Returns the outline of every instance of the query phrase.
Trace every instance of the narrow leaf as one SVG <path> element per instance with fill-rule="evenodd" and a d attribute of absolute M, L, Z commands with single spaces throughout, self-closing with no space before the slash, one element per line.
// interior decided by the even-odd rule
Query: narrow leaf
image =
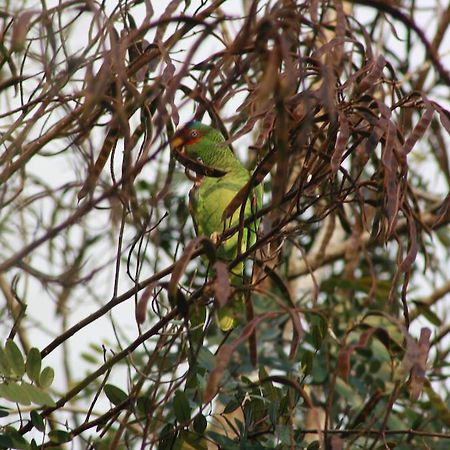
<path fill-rule="evenodd" d="M 224 262 L 220 261 L 216 261 L 213 266 L 216 275 L 213 286 L 214 291 L 216 300 L 219 308 L 221 308 L 226 305 L 231 294 L 231 289 L 229 275 L 228 271 L 227 266 Z"/>
<path fill-rule="evenodd" d="M 13 27 L 11 41 L 13 51 L 21 51 L 25 48 L 26 42 L 26 38 L 27 34 L 30 30 L 30 23 L 33 17 L 36 13 L 36 11 L 29 10 L 27 11 L 23 11 L 13 22 Z"/>
<path fill-rule="evenodd" d="M 152 294 L 154 287 L 155 287 L 153 283 L 148 286 L 145 289 L 138 301 L 136 306 L 135 315 L 136 321 L 139 325 L 140 324 L 144 323 L 146 317 L 147 309 L 148 302 Z"/>
<path fill-rule="evenodd" d="M 77 195 L 79 201 L 88 195 L 95 187 L 96 182 L 100 175 L 113 149 L 117 143 L 119 135 L 119 127 L 116 120 L 112 119 L 110 128 L 106 136 L 102 147 L 95 163 L 89 170 L 87 177 L 82 187 Z"/>
<path fill-rule="evenodd" d="M 422 138 L 429 126 L 431 122 L 434 112 L 434 110 L 429 102 L 427 102 L 427 106 L 425 111 L 419 121 L 415 126 L 411 133 L 408 137 L 403 147 L 403 154 L 406 155 L 410 153 L 414 146 L 417 141 Z"/>
<path fill-rule="evenodd" d="M 289 357 L 290 359 L 294 359 L 301 340 L 305 334 L 305 332 L 298 312 L 293 308 L 288 308 L 288 312 L 290 316 L 293 328 L 293 338 L 291 343 L 291 347 Z"/>
<path fill-rule="evenodd" d="M 395 127 L 393 123 L 387 120 L 386 135 L 386 142 L 383 151 L 381 160 L 384 168 L 384 176 L 383 185 L 385 192 L 385 204 L 386 214 L 388 219 L 387 236 L 389 236 L 394 229 L 397 219 L 397 215 L 399 207 L 400 195 L 397 173 L 398 163 L 394 155 L 395 135 Z"/>
<path fill-rule="evenodd" d="M 384 68 L 386 64 L 385 58 L 381 55 L 379 55 L 375 63 L 371 67 L 367 75 L 361 81 L 357 88 L 358 92 L 362 93 L 371 88 L 377 83 L 381 76 Z"/>
<path fill-rule="evenodd" d="M 410 213 L 407 218 L 408 232 L 408 251 L 406 256 L 402 262 L 400 266 L 400 271 L 405 272 L 409 271 L 416 258 L 418 250 L 417 239 L 416 227 L 414 217 Z"/>
<path fill-rule="evenodd" d="M 339 131 L 336 142 L 335 148 L 332 155 L 331 160 L 331 169 L 334 174 L 339 170 L 340 165 L 342 161 L 342 157 L 346 148 L 349 137 L 350 132 L 348 120 L 343 112 L 339 111 L 338 115 L 339 123 Z"/>

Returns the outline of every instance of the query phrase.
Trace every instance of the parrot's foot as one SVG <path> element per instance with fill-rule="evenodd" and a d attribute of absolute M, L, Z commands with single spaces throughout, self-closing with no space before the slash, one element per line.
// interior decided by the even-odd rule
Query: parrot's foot
<path fill-rule="evenodd" d="M 214 232 L 210 235 L 210 239 L 214 245 L 218 245 L 216 244 L 218 243 L 220 234 L 218 232 Z"/>
<path fill-rule="evenodd" d="M 245 322 L 246 310 L 244 298 L 240 295 L 239 295 L 228 304 L 217 310 L 216 311 L 216 320 L 220 328 L 223 332 L 227 332 L 235 328 L 239 325 L 243 325 Z"/>
<path fill-rule="evenodd" d="M 236 317 L 233 316 L 231 311 L 230 308 L 223 308 L 225 309 L 218 310 L 216 319 L 220 328 L 223 332 L 227 332 L 231 330 L 236 327 L 237 323 Z"/>

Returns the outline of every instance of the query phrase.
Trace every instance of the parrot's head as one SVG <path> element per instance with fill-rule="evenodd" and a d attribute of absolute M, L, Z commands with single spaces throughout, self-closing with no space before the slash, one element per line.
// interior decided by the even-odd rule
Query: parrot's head
<path fill-rule="evenodd" d="M 224 139 L 221 133 L 217 130 L 210 126 L 197 121 L 191 121 L 176 132 L 170 142 L 172 148 L 175 149 L 179 148 L 191 158 L 195 159 L 199 158 L 203 160 L 208 159 L 207 156 L 216 148 L 218 143 L 223 143 Z"/>

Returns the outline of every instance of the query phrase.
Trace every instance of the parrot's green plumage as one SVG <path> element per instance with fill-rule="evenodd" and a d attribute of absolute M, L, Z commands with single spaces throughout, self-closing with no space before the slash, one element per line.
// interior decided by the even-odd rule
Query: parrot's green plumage
<path fill-rule="evenodd" d="M 250 174 L 235 156 L 220 132 L 212 127 L 195 121 L 189 123 L 183 128 L 177 132 L 172 140 L 172 147 L 182 147 L 189 158 L 201 160 L 204 165 L 225 172 L 225 176 L 217 177 L 205 176 L 197 180 L 191 192 L 190 199 L 190 208 L 197 234 L 213 237 L 238 224 L 241 207 L 236 209 L 232 217 L 224 222 L 223 217 L 224 211 L 236 195 L 246 184 L 250 179 Z M 231 261 L 238 255 L 238 247 L 239 233 L 236 232 L 222 243 L 217 252 L 217 256 L 224 261 Z M 231 304 L 226 306 L 219 311 L 219 324 L 222 330 L 227 331 L 236 325 L 236 312 L 242 305 Z M 249 196 L 245 206 L 245 218 L 252 216 L 260 206 L 262 201 L 262 189 L 259 185 Z M 241 238 L 241 245 L 240 254 L 255 242 L 258 222 L 254 221 L 246 228 Z M 243 266 L 241 262 L 232 269 L 232 284 L 242 284 Z"/>

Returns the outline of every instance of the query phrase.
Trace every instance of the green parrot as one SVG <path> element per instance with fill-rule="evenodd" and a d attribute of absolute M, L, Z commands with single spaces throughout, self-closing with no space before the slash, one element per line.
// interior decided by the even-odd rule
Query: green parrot
<path fill-rule="evenodd" d="M 203 235 L 214 240 L 225 231 L 239 223 L 240 207 L 236 209 L 231 218 L 223 219 L 224 211 L 236 195 L 248 182 L 251 176 L 249 172 L 236 157 L 220 132 L 212 127 L 196 121 L 192 121 L 176 132 L 171 141 L 172 149 L 181 149 L 183 153 L 192 160 L 200 160 L 210 170 L 216 170 L 222 176 L 202 176 L 196 175 L 194 186 L 190 193 L 190 209 L 197 235 Z M 245 228 L 240 238 L 238 231 L 223 241 L 217 250 L 217 257 L 224 261 L 231 261 L 237 256 L 239 239 L 241 243 L 240 254 L 255 243 L 259 221 L 255 220 Z M 244 309 L 243 296 L 222 308 L 218 312 L 218 320 L 221 330 L 227 331 L 235 327 L 237 323 L 236 312 Z M 262 204 L 262 186 L 258 185 L 248 197 L 245 205 L 244 218 L 252 216 Z M 242 284 L 244 267 L 243 263 L 238 263 L 231 271 L 231 283 L 235 285 Z"/>

